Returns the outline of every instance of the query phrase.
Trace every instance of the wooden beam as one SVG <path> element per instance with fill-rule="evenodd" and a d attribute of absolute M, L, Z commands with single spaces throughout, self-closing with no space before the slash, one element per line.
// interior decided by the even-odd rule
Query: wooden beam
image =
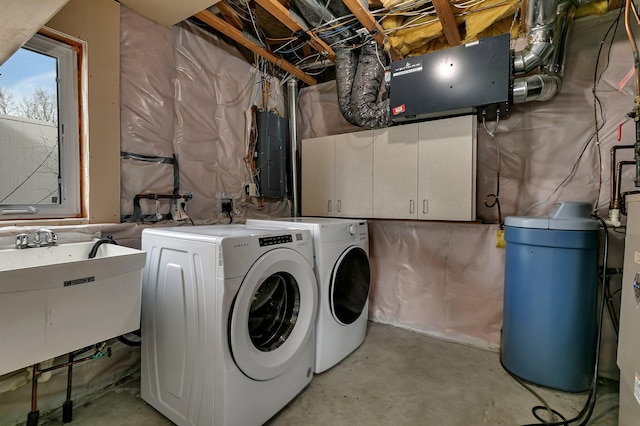
<path fill-rule="evenodd" d="M 218 9 L 227 22 L 234 26 L 234 27 L 242 31 L 243 27 L 242 22 L 235 11 L 223 0 L 222 0 L 215 4 Z"/>
<path fill-rule="evenodd" d="M 363 26 L 372 36 L 377 43 L 384 49 L 384 31 L 380 24 L 375 19 L 368 10 L 363 7 L 359 0 L 343 0 L 343 2 L 350 10 L 360 22 Z M 393 61 L 402 59 L 402 55 L 391 46 L 389 52 Z"/>
<path fill-rule="evenodd" d="M 461 44 L 461 37 L 458 25 L 457 24 L 449 0 L 432 0 L 432 3 L 435 8 L 438 17 L 443 27 L 443 30 L 449 46 L 456 46 Z"/>
<path fill-rule="evenodd" d="M 288 72 L 307 84 L 312 85 L 318 84 L 316 80 L 285 60 L 258 46 L 244 37 L 241 31 L 240 31 L 225 21 L 219 18 L 208 10 L 204 10 L 195 14 L 194 16 L 218 31 L 234 40 L 241 45 L 249 49 L 255 53 L 261 56 L 275 65 Z"/>
<path fill-rule="evenodd" d="M 327 45 L 324 41 L 319 38 L 311 31 L 305 31 L 296 21 L 292 19 L 287 8 L 286 8 L 276 0 L 256 0 L 257 3 L 288 28 L 294 32 L 301 31 L 305 32 L 310 38 L 309 43 L 320 53 L 324 55 L 333 62 L 335 62 L 335 54 L 331 47 Z"/>

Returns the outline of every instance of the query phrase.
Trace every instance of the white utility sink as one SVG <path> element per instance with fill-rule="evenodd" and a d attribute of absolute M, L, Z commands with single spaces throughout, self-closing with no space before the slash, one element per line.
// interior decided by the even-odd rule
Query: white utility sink
<path fill-rule="evenodd" d="M 0 250 L 0 375 L 139 329 L 142 272 L 146 258 L 146 252 L 112 244 L 101 244 L 94 259 L 87 258 L 96 241 L 33 248 Z"/>

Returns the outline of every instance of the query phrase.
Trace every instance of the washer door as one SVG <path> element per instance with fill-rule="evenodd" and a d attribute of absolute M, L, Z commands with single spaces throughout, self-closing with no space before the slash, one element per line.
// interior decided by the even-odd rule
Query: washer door
<path fill-rule="evenodd" d="M 340 324 L 347 325 L 353 323 L 359 318 L 368 299 L 370 284 L 370 267 L 367 254 L 361 247 L 350 247 L 339 257 L 332 273 L 329 298 L 331 302 L 331 310 L 334 317 Z"/>
<path fill-rule="evenodd" d="M 259 258 L 252 266 L 244 278 L 234 302 L 230 316 L 229 337 L 232 355 L 237 365 L 244 374 L 255 380 L 270 380 L 285 372 L 296 359 L 299 352 L 304 349 L 312 333 L 315 320 L 317 301 L 317 284 L 313 270 L 305 258 L 294 250 L 282 248 L 269 251 Z"/>

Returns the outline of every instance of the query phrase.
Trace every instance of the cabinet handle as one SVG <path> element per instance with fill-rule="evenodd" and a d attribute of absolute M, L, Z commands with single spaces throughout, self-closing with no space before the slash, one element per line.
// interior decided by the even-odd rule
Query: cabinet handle
<path fill-rule="evenodd" d="M 341 212 L 341 200 L 338 200 L 337 203 L 337 212 Z"/>
<path fill-rule="evenodd" d="M 328 200 L 327 207 L 328 212 L 331 212 L 332 210 L 332 201 L 330 200 Z"/>
<path fill-rule="evenodd" d="M 414 200 L 410 200 L 410 209 L 409 213 L 412 214 L 414 213 L 415 206 L 414 205 Z"/>
<path fill-rule="evenodd" d="M 427 214 L 427 200 L 425 199 L 423 199 L 423 212 L 421 213 L 426 214 Z"/>

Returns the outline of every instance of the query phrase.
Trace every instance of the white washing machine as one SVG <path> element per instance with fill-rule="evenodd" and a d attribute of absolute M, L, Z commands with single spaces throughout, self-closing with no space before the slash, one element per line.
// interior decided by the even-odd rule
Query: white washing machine
<path fill-rule="evenodd" d="M 307 386 L 313 376 L 314 346 L 314 328 L 317 306 L 317 285 L 313 269 L 313 251 L 310 233 L 305 230 L 256 230 L 243 225 L 217 225 L 145 229 L 142 234 L 142 249 L 148 253 L 143 277 L 142 312 L 142 354 L 141 397 L 177 425 L 249 426 L 262 424 L 279 411 Z"/>
<path fill-rule="evenodd" d="M 308 229 L 312 232 L 315 258 L 315 272 L 319 287 L 319 305 L 316 326 L 316 354 L 314 373 L 320 373 L 334 366 L 345 358 L 362 344 L 366 336 L 368 313 L 368 299 L 370 284 L 369 245 L 367 223 L 363 220 L 303 217 L 295 218 L 288 217 L 269 220 L 248 219 L 247 224 L 251 226 L 279 229 Z"/>

